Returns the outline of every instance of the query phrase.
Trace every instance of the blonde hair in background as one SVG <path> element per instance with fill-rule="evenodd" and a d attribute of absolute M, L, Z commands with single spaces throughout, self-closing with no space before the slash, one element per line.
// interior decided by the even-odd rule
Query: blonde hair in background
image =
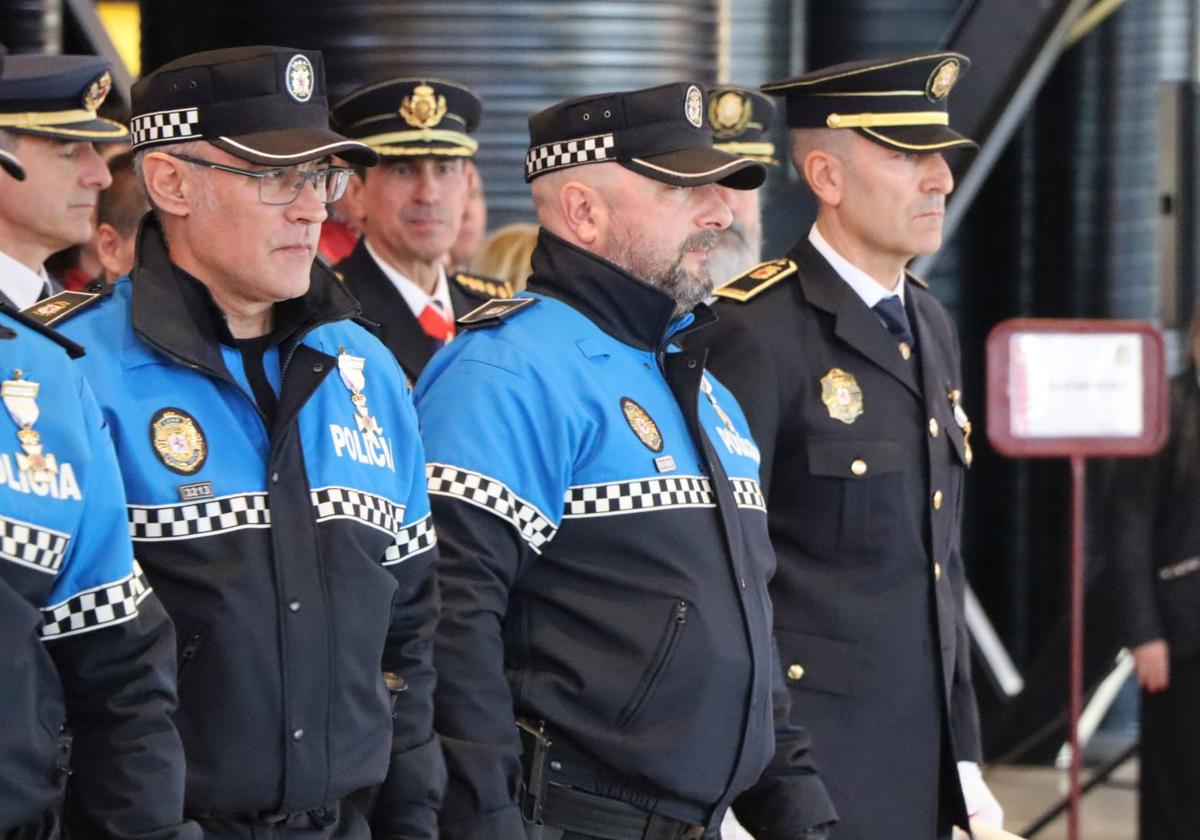
<path fill-rule="evenodd" d="M 515 292 L 524 289 L 531 270 L 531 256 L 537 241 L 538 225 L 530 223 L 513 223 L 497 229 L 486 238 L 471 266 L 472 272 L 496 279 L 510 282 Z"/>

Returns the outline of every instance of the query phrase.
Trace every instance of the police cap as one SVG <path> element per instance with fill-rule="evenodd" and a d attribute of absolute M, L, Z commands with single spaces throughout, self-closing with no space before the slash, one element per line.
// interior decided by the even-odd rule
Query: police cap
<path fill-rule="evenodd" d="M 18 159 L 10 153 L 0 148 L 0 168 L 3 168 L 9 175 L 18 180 L 24 180 L 25 176 L 25 172 Z M 6 51 L 2 44 L 0 47 L 0 78 L 3 78 Z"/>
<path fill-rule="evenodd" d="M 775 106 L 768 98 L 754 91 L 734 86 L 720 86 L 710 90 L 708 96 L 708 117 L 712 128 L 715 148 L 721 151 L 750 158 L 766 164 L 777 165 L 778 161 L 775 156 L 775 147 L 768 133 L 775 115 Z"/>
<path fill-rule="evenodd" d="M 270 46 L 248 46 L 200 52 L 172 61 L 139 80 L 133 87 L 131 130 L 133 149 L 141 150 L 164 144 L 204 140 L 243 160 L 264 165 L 293 165 L 335 154 L 356 165 L 373 166 L 379 159 L 373 150 L 330 129 L 321 52 Z"/>
<path fill-rule="evenodd" d="M 529 118 L 531 144 L 526 157 L 526 181 L 567 167 L 615 161 L 624 167 L 652 179 L 677 186 L 692 187 L 716 182 L 735 189 L 755 189 L 764 182 L 766 171 L 760 162 L 714 149 L 711 128 L 707 120 L 703 88 L 695 83 L 680 82 L 642 90 L 585 96 L 559 103 Z"/>
<path fill-rule="evenodd" d="M 948 95 L 970 63 L 966 56 L 955 52 L 934 52 L 883 61 L 871 60 L 831 66 L 791 79 L 762 85 L 763 92 L 786 97 L 786 122 L 790 128 L 815 128 L 852 129 L 871 140 L 885 146 L 906 152 L 929 153 L 977 144 L 949 127 Z"/>
<path fill-rule="evenodd" d="M 468 135 L 479 126 L 483 105 L 478 95 L 464 85 L 436 78 L 414 77 L 389 80 L 366 86 L 351 93 L 335 104 L 333 111 L 333 124 L 344 134 L 370 146 L 383 156 L 418 157 L 422 156 L 473 157 L 479 143 Z"/>
<path fill-rule="evenodd" d="M 8 55 L 0 82 L 0 128 L 13 132 L 69 142 L 103 142 L 124 141 L 129 134 L 121 123 L 98 117 L 97 112 L 113 86 L 109 61 L 91 55 Z"/>

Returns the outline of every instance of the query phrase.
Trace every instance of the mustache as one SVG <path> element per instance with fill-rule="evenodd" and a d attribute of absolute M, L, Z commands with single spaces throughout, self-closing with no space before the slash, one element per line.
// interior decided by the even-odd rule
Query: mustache
<path fill-rule="evenodd" d="M 691 235 L 686 238 L 680 247 L 679 254 L 681 258 L 686 252 L 699 250 L 708 251 L 715 247 L 718 241 L 718 232 L 711 230 L 705 230 Z"/>

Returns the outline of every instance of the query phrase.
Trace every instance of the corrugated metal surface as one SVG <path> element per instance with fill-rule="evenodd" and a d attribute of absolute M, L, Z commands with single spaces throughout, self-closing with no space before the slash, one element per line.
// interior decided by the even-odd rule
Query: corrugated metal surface
<path fill-rule="evenodd" d="M 0 0 L 0 40 L 11 53 L 59 52 L 61 39 L 61 0 Z"/>

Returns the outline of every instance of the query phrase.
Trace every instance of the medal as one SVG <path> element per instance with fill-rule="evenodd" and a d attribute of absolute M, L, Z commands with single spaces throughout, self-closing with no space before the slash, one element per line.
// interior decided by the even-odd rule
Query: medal
<path fill-rule="evenodd" d="M 353 356 L 345 352 L 344 348 L 340 348 L 338 359 L 339 373 L 344 384 L 351 392 L 351 401 L 354 406 L 357 427 L 367 438 L 372 438 L 380 432 L 379 423 L 369 414 L 366 395 L 362 393 L 365 388 L 365 358 Z"/>
<path fill-rule="evenodd" d="M 11 417 L 18 427 L 17 436 L 22 452 L 16 454 L 18 468 L 36 481 L 44 481 L 59 471 L 55 456 L 43 452 L 44 447 L 40 444 L 40 435 L 33 427 L 41 413 L 36 401 L 40 387 L 39 383 L 24 379 L 22 370 L 15 370 L 12 378 L 0 383 L 0 395 Z"/>
<path fill-rule="evenodd" d="M 701 379 L 700 387 L 702 392 L 706 396 L 715 412 L 728 430 L 736 435 L 738 433 L 731 419 L 725 411 L 721 408 L 716 400 L 712 386 L 705 374 Z"/>
<path fill-rule="evenodd" d="M 968 468 L 973 460 L 973 452 L 969 440 L 972 430 L 972 424 L 961 404 L 961 392 L 956 389 L 948 392 L 948 400 L 952 407 L 954 417 L 957 424 L 963 432 L 964 458 Z"/>

